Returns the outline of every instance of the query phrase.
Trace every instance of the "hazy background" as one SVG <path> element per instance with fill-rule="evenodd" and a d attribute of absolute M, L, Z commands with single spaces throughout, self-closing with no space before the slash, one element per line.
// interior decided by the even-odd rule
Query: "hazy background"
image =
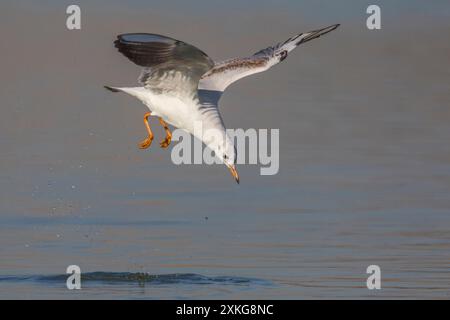
<path fill-rule="evenodd" d="M 0 298 L 392 298 L 449 298 L 450 280 L 450 40 L 450 3 L 446 1 L 199 1 L 194 4 L 176 1 L 75 1 L 82 8 L 82 31 L 66 30 L 66 7 L 74 1 L 49 1 L 2 1 L 0 5 L 0 98 Z M 135 85 L 140 70 L 115 51 L 112 42 L 118 33 L 143 32 L 164 34 L 194 44 L 217 60 L 238 56 L 245 56 L 299 33 L 341 22 L 342 26 L 331 34 L 300 47 L 283 63 L 265 73 L 244 79 L 229 88 L 221 101 L 221 109 L 227 128 L 280 128 L 280 174 L 273 176 L 259 176 L 259 166 L 240 166 L 241 185 L 237 186 L 224 166 L 172 165 L 169 150 L 161 150 L 155 140 L 150 150 L 140 151 L 136 145 L 145 135 L 142 117 L 146 109 L 139 101 L 125 95 L 115 95 L 103 89 L 102 85 Z M 83 283 L 83 290 L 74 293 L 65 289 L 65 280 L 35 276 L 64 274 L 69 264 L 78 264 L 83 272 L 106 271 L 158 274 L 199 274 L 207 277 L 226 276 L 220 280 L 199 281 L 187 275 L 180 281 L 143 284 L 109 281 L 107 277 Z M 367 5 L 376 3 L 382 8 L 382 30 L 372 32 L 365 27 Z M 369 291 L 365 286 L 367 265 L 378 264 L 382 271 L 382 291 Z M 163 129 L 155 126 L 158 141 L 163 135 Z"/>

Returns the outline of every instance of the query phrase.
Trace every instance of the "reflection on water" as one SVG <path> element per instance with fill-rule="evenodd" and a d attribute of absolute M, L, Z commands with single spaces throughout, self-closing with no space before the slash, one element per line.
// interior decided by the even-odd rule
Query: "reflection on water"
<path fill-rule="evenodd" d="M 79 1 L 86 19 L 81 31 L 67 32 L 61 14 L 65 12 L 56 0 L 28 7 L 2 1 L 0 8 L 9 13 L 0 20 L 0 35 L 9 41 L 2 49 L 0 140 L 0 298 L 224 299 L 229 298 L 449 298 L 450 274 L 450 89 L 450 42 L 442 39 L 450 30 L 450 4 L 440 0 L 427 7 L 423 1 L 381 1 L 383 23 L 381 31 L 365 30 L 365 3 L 352 1 L 327 2 L 301 1 L 262 2 L 259 8 L 230 1 L 217 10 L 218 2 L 205 2 L 203 6 L 181 10 L 170 4 L 133 0 L 128 4 Z M 260 176 L 258 166 L 240 166 L 241 185 L 236 186 L 223 166 L 172 165 L 169 152 L 155 146 L 142 152 L 136 146 L 146 132 L 141 120 L 146 108 L 127 96 L 112 96 L 103 90 L 103 85 L 135 85 L 139 70 L 116 52 L 112 44 L 116 34 L 139 31 L 164 34 L 193 43 L 216 59 L 250 54 L 293 34 L 340 22 L 342 26 L 330 35 L 306 44 L 271 71 L 243 80 L 228 89 L 220 101 L 224 120 L 229 128 L 280 128 L 280 173 L 274 176 Z M 65 276 L 10 277 L 14 275 L 61 275 L 70 264 L 81 266 L 83 290 L 71 292 L 65 288 Z M 380 265 L 382 290 L 366 290 L 367 266 Z M 155 129 L 157 137 L 164 133 Z"/>

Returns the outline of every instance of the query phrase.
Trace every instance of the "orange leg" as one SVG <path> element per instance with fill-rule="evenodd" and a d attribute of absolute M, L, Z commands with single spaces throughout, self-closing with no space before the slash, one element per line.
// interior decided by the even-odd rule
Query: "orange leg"
<path fill-rule="evenodd" d="M 172 135 L 168 126 L 166 122 L 161 118 L 159 118 L 160 125 L 161 124 L 164 128 L 166 133 L 166 137 L 162 142 L 161 140 L 160 145 L 162 148 L 166 148 L 170 145 L 171 141 Z"/>
<path fill-rule="evenodd" d="M 145 139 L 139 144 L 139 148 L 141 149 L 145 149 L 149 148 L 152 142 L 154 136 L 153 135 L 152 131 L 148 122 L 148 118 L 151 114 L 151 112 L 149 112 L 144 114 L 144 124 L 145 124 L 148 135 L 149 136 Z"/>

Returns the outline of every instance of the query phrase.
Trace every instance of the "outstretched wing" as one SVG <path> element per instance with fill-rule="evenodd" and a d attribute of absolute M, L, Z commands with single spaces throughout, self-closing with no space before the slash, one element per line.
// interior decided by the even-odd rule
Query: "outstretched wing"
<path fill-rule="evenodd" d="M 197 95 L 198 84 L 201 77 L 214 66 L 214 62 L 203 52 L 197 48 L 184 42 L 167 37 L 155 34 L 137 33 L 119 35 L 114 43 L 120 52 L 137 65 L 144 67 L 139 79 L 140 83 L 150 90 L 157 92 L 182 96 L 193 96 Z"/>
<path fill-rule="evenodd" d="M 336 29 L 340 24 L 336 24 L 322 29 L 299 34 L 283 42 L 271 47 L 261 50 L 249 57 L 245 58 L 237 58 L 224 61 L 216 64 L 213 68 L 203 75 L 199 83 L 199 89 L 215 91 L 223 91 L 232 83 L 244 77 L 261 72 L 265 71 L 282 61 L 287 57 L 288 53 L 301 44 L 317 38 Z"/>

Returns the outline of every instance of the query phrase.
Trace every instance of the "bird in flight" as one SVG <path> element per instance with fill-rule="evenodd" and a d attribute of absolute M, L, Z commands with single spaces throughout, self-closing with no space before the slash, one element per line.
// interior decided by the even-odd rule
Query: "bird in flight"
<path fill-rule="evenodd" d="M 138 80 L 140 85 L 135 87 L 118 87 L 104 86 L 112 92 L 123 92 L 135 97 L 145 104 L 150 110 L 144 114 L 144 122 L 148 136 L 138 145 L 142 150 L 150 147 L 154 136 L 148 121 L 149 116 L 157 116 L 166 133 L 166 138 L 159 144 L 163 148 L 168 148 L 172 137 L 168 124 L 181 129 L 193 135 L 207 145 L 214 153 L 229 169 L 236 182 L 239 183 L 239 176 L 236 167 L 237 152 L 233 142 L 226 132 L 225 126 L 218 108 L 218 103 L 225 89 L 235 81 L 250 75 L 265 71 L 286 59 L 288 53 L 301 44 L 317 38 L 336 29 L 340 24 L 336 24 L 322 29 L 298 34 L 285 41 L 259 51 L 248 57 L 231 59 L 220 62 L 215 62 L 202 51 L 190 44 L 161 35 L 142 33 L 131 33 L 118 35 L 114 43 L 116 48 L 131 61 L 143 68 Z M 201 134 L 193 128 L 198 120 L 202 123 L 203 128 L 202 132 L 212 129 L 220 133 L 212 138 Z"/>

